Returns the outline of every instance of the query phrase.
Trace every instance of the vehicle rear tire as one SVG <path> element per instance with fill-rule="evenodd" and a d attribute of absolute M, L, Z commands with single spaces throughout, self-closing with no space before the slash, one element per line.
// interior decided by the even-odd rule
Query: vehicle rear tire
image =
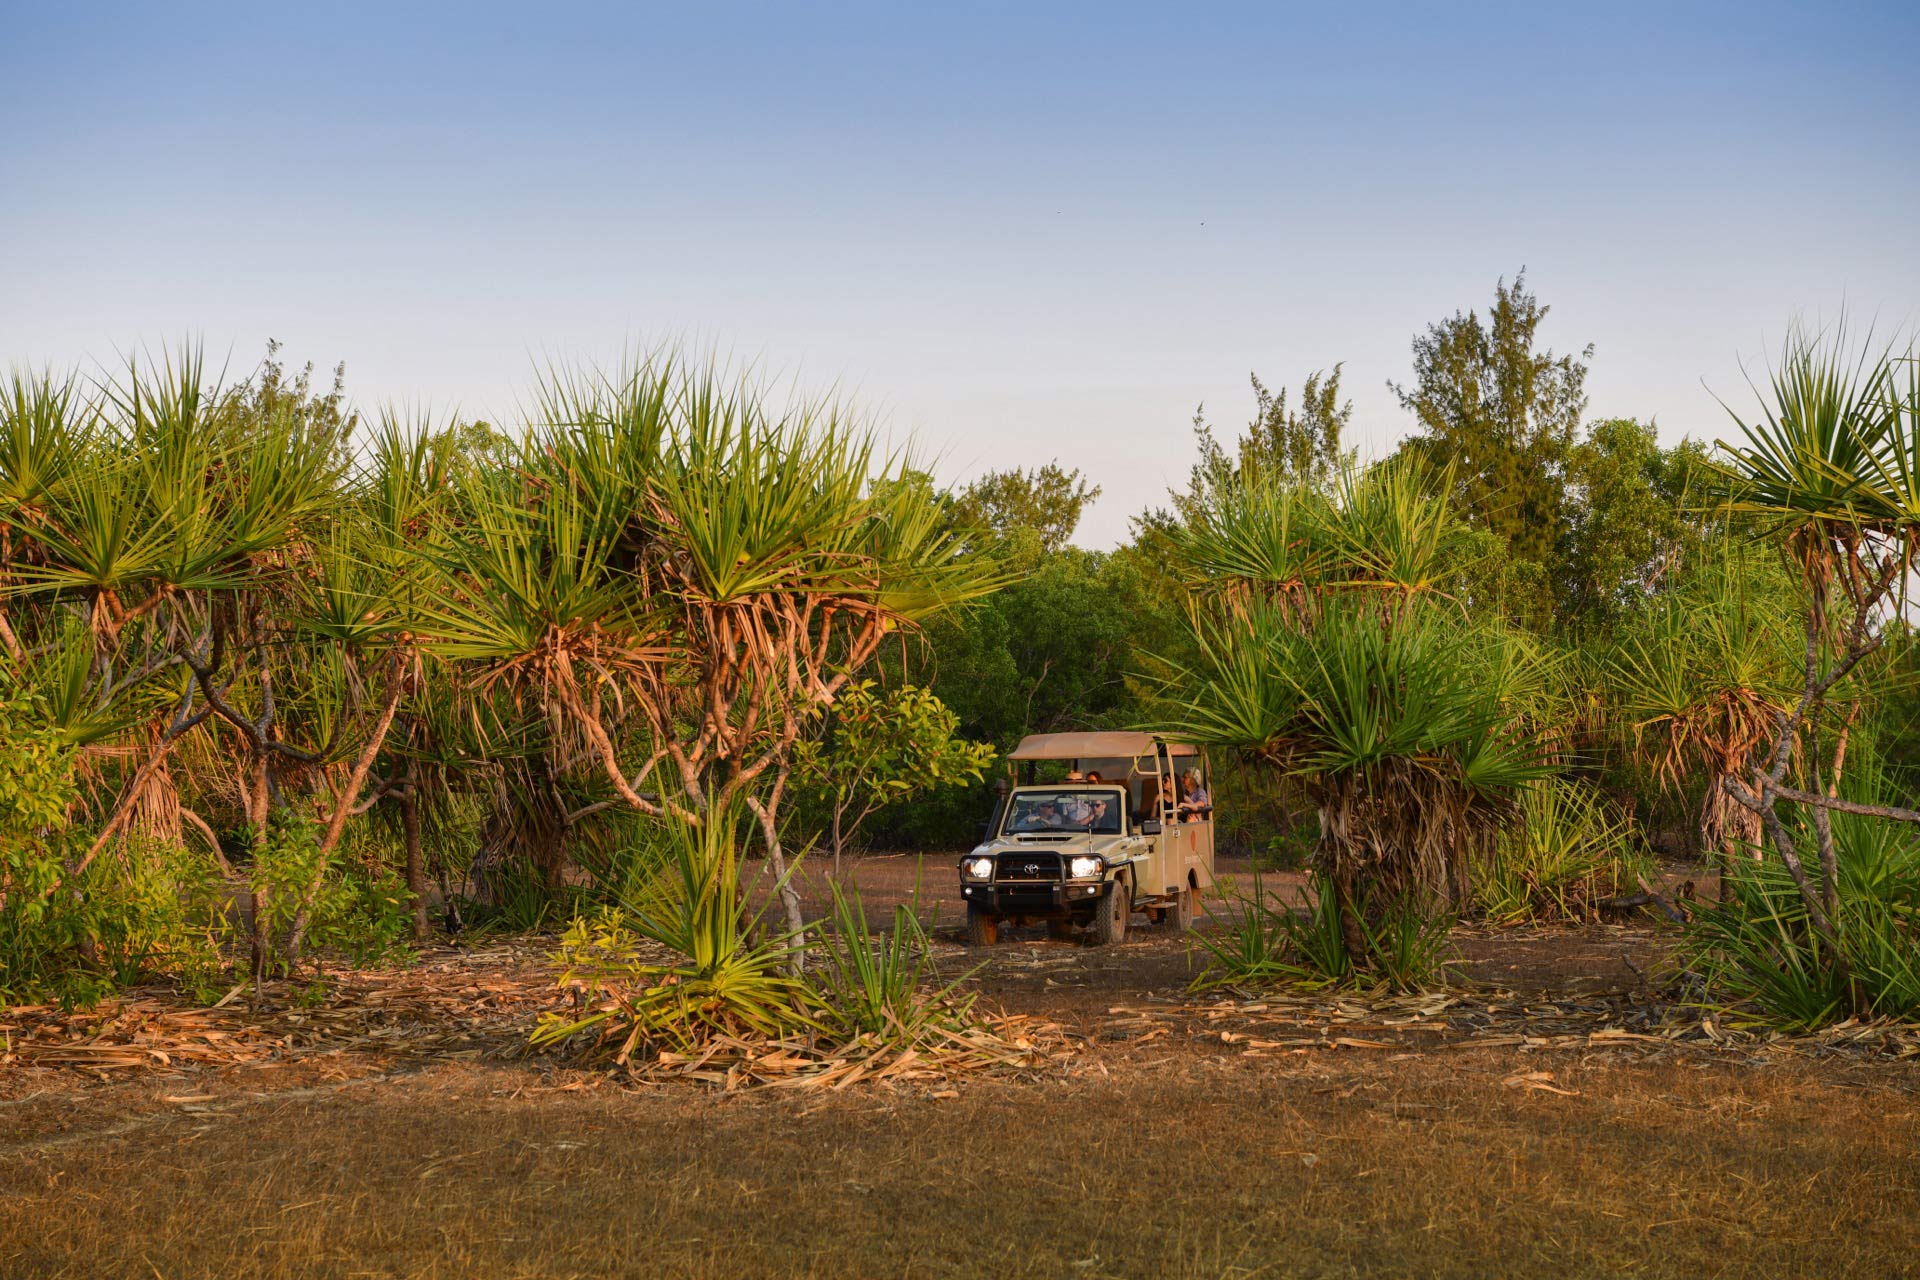
<path fill-rule="evenodd" d="M 1100 903 L 1094 919 L 1094 940 L 1097 945 L 1113 945 L 1124 940 L 1131 911 L 1131 893 L 1126 881 L 1122 878 L 1115 880 Z"/>
<path fill-rule="evenodd" d="M 1071 941 L 1075 939 L 1077 931 L 1072 920 L 1068 919 L 1048 919 L 1047 924 L 1047 934 L 1050 939 L 1058 941 Z"/>
<path fill-rule="evenodd" d="M 1192 888 L 1183 888 L 1165 910 L 1164 922 L 1175 934 L 1183 934 L 1192 928 L 1195 916 L 1196 894 Z"/>
<path fill-rule="evenodd" d="M 970 946 L 979 947 L 990 947 L 997 943 L 1000 921 L 993 914 L 973 904 L 969 904 L 967 916 L 967 938 Z"/>

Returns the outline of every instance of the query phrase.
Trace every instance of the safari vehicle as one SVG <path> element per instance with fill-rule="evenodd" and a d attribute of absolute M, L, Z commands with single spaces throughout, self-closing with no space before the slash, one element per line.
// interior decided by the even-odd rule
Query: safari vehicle
<path fill-rule="evenodd" d="M 959 870 L 970 944 L 983 947 L 997 942 L 1000 925 L 1045 920 L 1052 936 L 1066 939 L 1085 927 L 1100 945 L 1121 941 L 1136 910 L 1181 932 L 1191 927 L 1200 895 L 1213 886 L 1214 851 L 1210 804 L 1192 802 L 1189 776 L 1206 788 L 1209 770 L 1203 751 L 1139 731 L 1029 735 L 1009 757 L 1015 784 L 998 801 L 980 844 L 961 860 Z M 1042 765 L 1048 775 L 1065 774 L 1065 781 L 1038 782 Z"/>

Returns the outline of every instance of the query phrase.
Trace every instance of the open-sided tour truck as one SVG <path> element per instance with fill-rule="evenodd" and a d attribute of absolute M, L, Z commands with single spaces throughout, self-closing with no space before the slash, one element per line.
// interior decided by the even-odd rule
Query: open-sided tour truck
<path fill-rule="evenodd" d="M 1214 857 L 1210 776 L 1203 750 L 1148 733 L 1115 731 L 1029 735 L 1010 756 L 1011 786 L 1001 793 L 980 844 L 961 860 L 959 870 L 971 944 L 993 945 L 1001 924 L 1044 920 L 1054 937 L 1070 937 L 1083 926 L 1102 944 L 1123 939 L 1133 911 L 1181 932 L 1190 927 L 1202 893 L 1212 888 Z M 1038 781 L 1042 773 L 1063 780 Z"/>

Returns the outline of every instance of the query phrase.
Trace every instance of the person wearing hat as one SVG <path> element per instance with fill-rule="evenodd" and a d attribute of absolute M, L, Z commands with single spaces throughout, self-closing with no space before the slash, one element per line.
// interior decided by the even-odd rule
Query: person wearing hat
<path fill-rule="evenodd" d="M 1179 806 L 1184 821 L 1191 822 L 1199 821 L 1210 815 L 1211 803 L 1210 795 L 1204 786 L 1198 769 L 1190 769 L 1185 776 L 1185 784 Z"/>

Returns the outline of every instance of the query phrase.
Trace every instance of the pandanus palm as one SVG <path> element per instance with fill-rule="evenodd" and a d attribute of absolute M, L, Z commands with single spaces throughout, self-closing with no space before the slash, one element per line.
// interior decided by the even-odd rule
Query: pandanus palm
<path fill-rule="evenodd" d="M 1513 641 L 1496 628 L 1472 626 L 1442 594 L 1457 525 L 1415 462 L 1403 461 L 1343 477 L 1330 496 L 1257 484 L 1229 489 L 1218 507 L 1175 534 L 1194 598 L 1195 663 L 1176 668 L 1168 690 L 1182 706 L 1170 727 L 1203 741 L 1243 749 L 1300 779 L 1321 812 L 1319 864 L 1340 900 L 1350 952 L 1363 955 L 1365 910 L 1379 911 L 1412 895 L 1429 902 L 1462 898 L 1469 856 L 1510 816 L 1516 792 L 1543 771 L 1525 720 L 1544 695 L 1548 665 L 1530 650 L 1517 661 Z"/>
<path fill-rule="evenodd" d="M 49 383 L 8 410 L 0 482 L 8 538 L 2 588 L 36 637 L 28 653 L 54 648 L 71 658 L 64 697 L 41 705 L 88 710 L 88 724 L 119 717 L 123 728 L 91 742 L 97 765 L 98 831 L 66 874 L 76 879 L 132 825 L 175 842 L 184 816 L 206 832 L 211 825 L 183 804 L 169 762 L 179 757 L 202 766 L 186 781 L 194 804 L 238 808 L 253 833 L 255 968 L 262 972 L 276 948 L 288 962 L 297 958 L 314 894 L 393 716 L 403 678 L 406 620 L 392 569 L 371 559 L 368 516 L 355 506 L 348 470 L 351 420 L 274 382 L 221 386 L 190 351 L 154 366 L 135 365 L 88 400 Z M 317 870 L 270 905 L 261 871 L 271 809 L 297 815 L 311 802 L 319 811 Z M 283 948 L 268 936 L 277 910 L 287 930 Z"/>
<path fill-rule="evenodd" d="M 1845 955 L 1839 911 L 1840 873 L 1830 814 L 1837 809 L 1920 824 L 1920 810 L 1846 800 L 1834 794 L 1846 739 L 1829 706 L 1833 692 L 1883 643 L 1889 618 L 1901 610 L 1920 532 L 1920 351 L 1853 341 L 1843 325 L 1827 333 L 1793 330 L 1753 418 L 1733 416 L 1743 438 L 1721 444 L 1728 457 L 1722 468 L 1739 493 L 1729 506 L 1780 539 L 1804 591 L 1804 641 L 1794 697 L 1768 745 L 1742 777 L 1722 781 L 1727 794 L 1758 819 L 1789 872 L 1830 955 Z M 1806 808 L 1811 819 L 1818 880 L 1806 872 L 1802 846 L 1777 810 L 1781 801 Z M 1820 742 L 1828 731 L 1832 754 Z M 1797 758 L 1801 777 L 1789 777 Z"/>
<path fill-rule="evenodd" d="M 1654 601 L 1629 625 L 1604 666 L 1612 713 L 1662 786 L 1677 793 L 1692 779 L 1705 778 L 1696 824 L 1701 851 L 1726 861 L 1743 849 L 1759 854 L 1760 820 L 1752 811 L 1734 803 L 1725 788 L 1725 779 L 1741 776 L 1773 741 L 1775 729 L 1796 694 L 1795 656 L 1791 639 L 1793 596 L 1790 584 L 1769 575 L 1750 549 L 1728 545 L 1717 560 L 1693 570 L 1683 584 Z"/>
<path fill-rule="evenodd" d="M 431 630 L 436 651 L 465 665 L 475 690 L 498 690 L 536 706 L 594 757 L 615 800 L 643 813 L 689 816 L 708 806 L 744 804 L 754 812 L 776 863 L 781 860 L 776 818 L 796 738 L 810 710 L 828 704 L 888 638 L 997 587 L 1000 571 L 951 534 L 931 498 L 916 487 L 886 483 L 904 464 L 878 454 L 871 431 L 837 403 L 800 400 L 777 409 L 755 384 L 668 354 L 613 376 L 551 375 L 541 401 L 544 417 L 524 429 L 513 474 L 487 477 L 464 497 L 465 521 L 436 560 L 440 576 Z M 788 897 L 790 924 L 799 926 L 797 897 Z"/>

